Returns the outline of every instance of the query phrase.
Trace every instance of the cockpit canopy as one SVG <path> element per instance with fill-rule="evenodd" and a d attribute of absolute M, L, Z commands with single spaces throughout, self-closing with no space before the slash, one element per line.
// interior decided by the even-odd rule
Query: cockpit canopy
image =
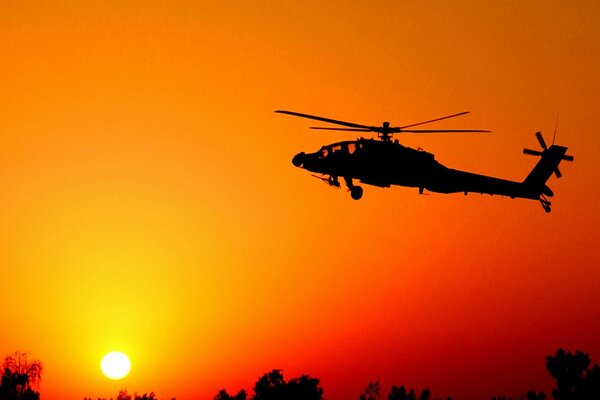
<path fill-rule="evenodd" d="M 331 154 L 339 152 L 347 154 L 353 154 L 358 150 L 362 148 L 362 144 L 355 141 L 343 141 L 345 142 L 340 142 L 324 146 L 317 152 L 319 154 L 319 158 L 325 158 Z"/>

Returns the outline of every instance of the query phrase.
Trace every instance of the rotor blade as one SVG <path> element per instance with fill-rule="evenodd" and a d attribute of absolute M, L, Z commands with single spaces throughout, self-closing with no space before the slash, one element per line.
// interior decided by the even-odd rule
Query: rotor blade
<path fill-rule="evenodd" d="M 370 129 L 356 128 L 338 128 L 320 127 L 310 127 L 310 129 L 321 130 L 326 130 L 345 131 L 354 131 L 365 132 L 369 132 L 371 131 Z"/>
<path fill-rule="evenodd" d="M 563 160 L 573 162 L 574 160 L 574 156 L 568 155 L 564 155 L 562 158 Z"/>
<path fill-rule="evenodd" d="M 547 146 L 540 131 L 537 131 L 535 134 L 541 146 L 544 150 L 547 150 Z"/>
<path fill-rule="evenodd" d="M 406 130 L 402 129 L 401 128 L 400 133 L 489 133 L 492 131 L 486 130 Z"/>
<path fill-rule="evenodd" d="M 523 150 L 523 154 L 531 155 L 536 156 L 541 156 L 543 153 L 541 151 L 533 150 L 525 148 Z"/>
<path fill-rule="evenodd" d="M 561 178 L 562 176 L 562 174 L 558 168 L 558 166 L 554 171 L 555 174 L 557 178 Z"/>
<path fill-rule="evenodd" d="M 399 127 L 402 129 L 430 123 L 442 120 L 459 116 L 469 113 L 468 111 L 464 112 L 438 118 L 430 120 L 412 124 Z"/>
<path fill-rule="evenodd" d="M 277 110 L 274 112 L 311 119 L 317 120 L 334 124 L 336 124 L 356 128 L 360 128 L 370 130 L 372 129 L 368 126 L 362 125 L 349 122 L 331 119 L 312 115 L 299 113 L 290 111 L 282 110 Z"/>

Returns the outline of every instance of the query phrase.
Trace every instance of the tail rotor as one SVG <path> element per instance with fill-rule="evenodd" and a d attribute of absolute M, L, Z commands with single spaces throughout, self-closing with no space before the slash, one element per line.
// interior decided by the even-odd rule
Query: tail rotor
<path fill-rule="evenodd" d="M 552 144 L 550 148 L 547 145 L 541 133 L 542 132 L 537 131 L 535 135 L 543 151 L 538 150 L 534 150 L 525 148 L 523 150 L 523 154 L 543 157 L 554 148 L 560 147 Z M 570 162 L 574 161 L 574 156 L 564 154 L 560 158 L 561 160 L 570 161 Z M 557 166 L 554 170 L 554 172 L 557 178 L 561 178 L 562 174 Z"/>

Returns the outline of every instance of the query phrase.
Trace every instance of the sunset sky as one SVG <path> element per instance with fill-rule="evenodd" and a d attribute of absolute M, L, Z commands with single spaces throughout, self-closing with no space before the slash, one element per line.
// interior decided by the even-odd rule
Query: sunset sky
<path fill-rule="evenodd" d="M 3 0 L 0 4 L 0 358 L 19 349 L 44 362 L 41 396 L 44 400 L 80 400 L 84 397 L 115 397 L 120 388 L 181 400 L 210 399 L 221 389 L 250 391 L 259 376 L 276 367 L 289 379 L 305 373 L 320 379 L 327 400 L 356 399 L 370 381 L 380 380 L 386 393 L 392 384 L 432 390 L 432 396 L 469 400 L 518 395 L 529 389 L 550 391 L 553 382 L 544 367 L 544 358 L 560 348 L 585 351 L 600 363 L 600 159 L 600 76 L 600 2 L 596 1 L 194 1 L 39 1 Z M 567 146 L 576 162 L 560 164 L 564 177 L 547 182 L 555 193 L 552 213 L 546 214 L 538 202 L 479 195 L 419 195 L 417 189 L 364 187 L 363 200 L 353 202 L 345 189 L 334 190 L 291 164 L 294 153 L 315 151 L 324 144 L 357 138 L 353 133 L 310 131 L 311 121 L 273 113 L 280 108 L 372 125 L 387 121 L 398 126 L 468 110 L 471 114 L 434 125 L 445 129 L 490 129 L 490 135 L 409 135 L 398 137 L 404 145 L 429 150 L 445 166 L 520 181 L 538 160 L 522 154 L 522 147 L 539 148 L 533 132 L 541 130 L 550 144 L 559 112 L 556 143 Z M 101 375 L 100 360 L 109 351 L 122 351 L 131 357 L 131 375 L 114 382 Z"/>

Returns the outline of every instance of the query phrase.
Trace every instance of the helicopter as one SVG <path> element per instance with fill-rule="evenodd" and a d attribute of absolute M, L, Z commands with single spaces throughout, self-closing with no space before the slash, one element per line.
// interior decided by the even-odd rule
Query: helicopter
<path fill-rule="evenodd" d="M 540 131 L 534 133 L 542 150 L 523 149 L 524 154 L 541 157 L 541 158 L 522 182 L 513 181 L 449 168 L 436 161 L 434 155 L 423 150 L 404 146 L 396 139 L 392 139 L 394 134 L 407 133 L 445 133 L 468 132 L 491 132 L 487 130 L 441 129 L 412 129 L 415 127 L 468 114 L 468 111 L 403 126 L 390 126 L 390 122 L 384 122 L 379 126 L 372 126 L 349 122 L 286 110 L 277 110 L 274 112 L 338 125 L 343 127 L 312 127 L 310 129 L 377 133 L 378 139 L 361 137 L 355 140 L 342 141 L 322 146 L 318 151 L 311 153 L 300 152 L 292 158 L 292 165 L 313 172 L 313 176 L 322 180 L 332 187 L 340 187 L 340 177 L 343 179 L 352 199 L 359 200 L 363 195 L 363 187 L 354 184 L 354 179 L 364 184 L 387 188 L 393 185 L 418 188 L 419 194 L 423 194 L 424 190 L 445 194 L 454 193 L 477 193 L 535 200 L 539 201 L 546 213 L 551 212 L 551 202 L 547 199 L 554 195 L 553 191 L 545 183 L 553 173 L 559 178 L 563 175 L 558 168 L 561 161 L 574 161 L 574 157 L 566 154 L 567 148 L 553 143 L 548 147 Z"/>

